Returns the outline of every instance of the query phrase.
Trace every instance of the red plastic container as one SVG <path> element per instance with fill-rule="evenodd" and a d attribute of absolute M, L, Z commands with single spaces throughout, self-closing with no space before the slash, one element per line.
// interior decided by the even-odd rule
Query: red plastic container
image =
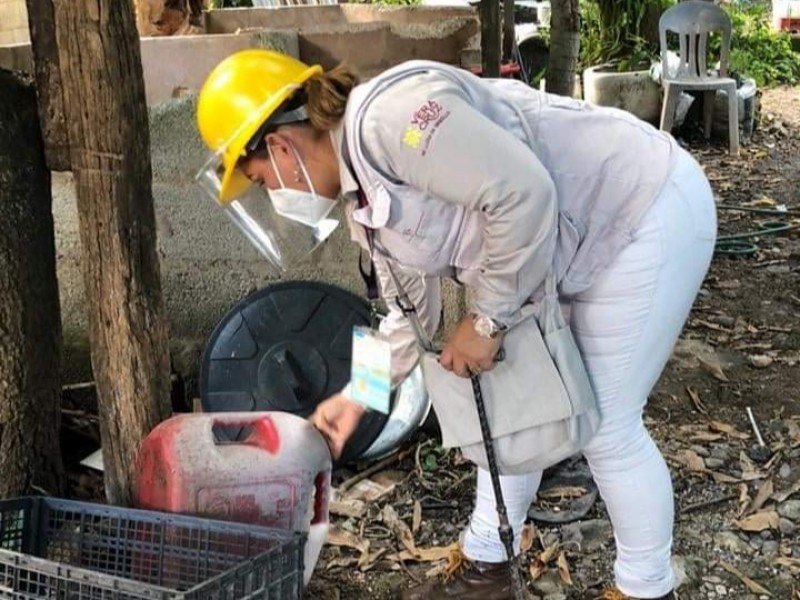
<path fill-rule="evenodd" d="M 139 508 L 200 515 L 291 530 L 304 530 L 311 524 L 326 521 L 330 484 L 331 456 L 322 436 L 305 419 L 286 413 L 227 413 L 178 415 L 158 425 L 143 442 L 138 456 L 135 501 Z M 217 438 L 241 431 L 247 436 L 241 442 L 219 442 Z"/>
<path fill-rule="evenodd" d="M 307 582 L 327 531 L 332 457 L 322 435 L 306 419 L 287 413 L 278 412 L 260 413 L 240 413 L 185 414 L 176 416 L 158 425 L 141 444 L 136 467 L 137 476 L 134 486 L 134 501 L 137 508 L 203 516 L 218 519 L 256 524 L 288 530 L 310 532 L 306 556 Z M 226 442 L 219 439 L 241 439 L 236 442 Z"/>

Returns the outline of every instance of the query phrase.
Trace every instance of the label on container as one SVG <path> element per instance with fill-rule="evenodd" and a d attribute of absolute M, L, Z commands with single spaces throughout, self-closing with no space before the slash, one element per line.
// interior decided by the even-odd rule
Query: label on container
<path fill-rule="evenodd" d="M 391 348 L 387 337 L 379 332 L 363 326 L 355 326 L 353 332 L 352 363 L 351 369 L 350 396 L 353 400 L 369 408 L 388 414 L 390 402 L 391 384 Z"/>

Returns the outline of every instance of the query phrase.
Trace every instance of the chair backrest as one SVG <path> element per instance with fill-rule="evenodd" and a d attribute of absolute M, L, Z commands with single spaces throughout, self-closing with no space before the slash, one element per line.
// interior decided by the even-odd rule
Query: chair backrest
<path fill-rule="evenodd" d="M 699 0 L 689 0 L 675 4 L 663 13 L 659 21 L 660 41 L 660 48 L 662 63 L 662 76 L 666 79 L 707 79 L 707 54 L 709 33 L 721 31 L 720 77 L 727 77 L 731 38 L 731 22 L 729 16 L 719 7 L 710 2 Z M 670 75 L 667 63 L 667 31 L 678 33 L 680 46 L 680 63 L 677 73 Z"/>

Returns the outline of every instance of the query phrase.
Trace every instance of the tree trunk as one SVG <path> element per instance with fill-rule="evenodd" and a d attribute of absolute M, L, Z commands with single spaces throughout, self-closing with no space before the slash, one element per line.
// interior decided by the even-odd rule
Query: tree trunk
<path fill-rule="evenodd" d="M 500 0 L 480 0 L 479 15 L 481 23 L 481 41 L 482 73 L 483 77 L 495 78 L 500 76 L 501 46 Z"/>
<path fill-rule="evenodd" d="M 140 49 L 131 0 L 82 0 L 78 3 L 47 0 L 54 8 L 54 22 L 70 151 L 70 163 L 75 176 L 84 279 L 89 317 L 91 352 L 99 406 L 107 498 L 112 504 L 129 505 L 134 461 L 139 444 L 153 427 L 170 415 L 168 338 L 160 281 L 152 191 L 148 121 Z"/>
<path fill-rule="evenodd" d="M 578 0 L 553 0 L 551 4 L 551 37 L 549 59 L 546 76 L 546 88 L 548 92 L 568 96 L 574 96 L 575 78 L 579 54 L 580 42 L 580 16 Z"/>
<path fill-rule="evenodd" d="M 514 0 L 503 0 L 503 33 L 502 37 L 503 45 L 503 55 L 502 57 L 504 62 L 514 61 L 515 31 Z"/>
<path fill-rule="evenodd" d="M 55 22 L 53 16 L 54 7 L 50 0 L 27 0 L 28 18 L 37 85 L 40 121 L 44 141 L 45 153 L 48 167 L 53 171 L 70 171 L 69 144 L 61 90 L 61 80 L 55 34 Z"/>
<path fill-rule="evenodd" d="M 63 472 L 59 443 L 60 425 L 60 394 L 59 363 L 61 338 L 58 288 L 56 279 L 54 229 L 51 207 L 50 173 L 47 169 L 33 86 L 8 71 L 0 70 L 0 229 L 0 386 L 0 499 L 36 492 L 58 495 L 62 492 Z"/>

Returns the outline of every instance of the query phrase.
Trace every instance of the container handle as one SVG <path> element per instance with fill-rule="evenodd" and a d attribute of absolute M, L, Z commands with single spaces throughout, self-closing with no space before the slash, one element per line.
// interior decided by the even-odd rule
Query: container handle
<path fill-rule="evenodd" d="M 280 447 L 280 435 L 273 419 L 267 414 L 249 416 L 248 415 L 215 415 L 211 423 L 211 432 L 215 444 L 220 445 L 213 433 L 216 428 L 249 428 L 250 432 L 244 440 L 227 443 L 255 446 L 276 455 Z"/>

